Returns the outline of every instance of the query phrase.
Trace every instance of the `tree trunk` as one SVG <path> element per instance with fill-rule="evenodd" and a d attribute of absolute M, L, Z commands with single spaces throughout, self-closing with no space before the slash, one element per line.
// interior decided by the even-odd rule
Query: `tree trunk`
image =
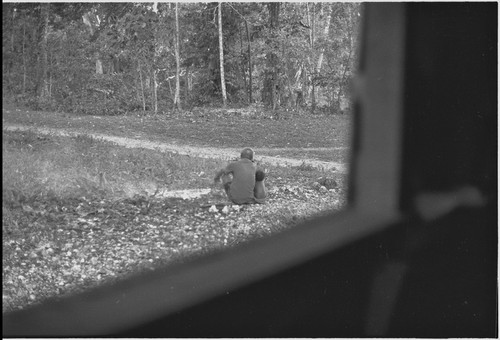
<path fill-rule="evenodd" d="M 99 53 L 97 52 L 95 57 L 96 59 L 96 74 L 103 74 L 103 69 L 102 62 L 99 57 Z"/>
<path fill-rule="evenodd" d="M 15 50 L 14 46 L 15 44 L 15 28 L 17 27 L 17 23 L 15 21 L 16 17 L 16 13 L 15 8 L 12 7 L 8 10 L 12 12 L 10 18 L 10 55 L 7 62 L 7 76 L 8 86 L 9 88 L 13 88 L 15 87 L 14 82 L 11 76 L 14 70 Z"/>
<path fill-rule="evenodd" d="M 15 22 L 16 15 L 16 11 L 14 10 L 12 10 L 11 27 L 11 39 L 10 44 L 12 56 L 10 57 L 13 58 L 15 51 L 14 47 L 15 43 L 15 28 L 17 25 Z"/>
<path fill-rule="evenodd" d="M 345 91 L 344 87 L 345 87 L 347 72 L 349 71 L 353 52 L 354 48 L 354 44 L 352 34 L 353 29 L 352 28 L 352 17 L 350 16 L 351 25 L 351 29 L 348 30 L 349 49 L 349 53 L 346 61 L 344 67 L 341 79 L 339 86 L 339 89 L 336 102 L 336 105 L 339 110 L 343 111 L 342 105 L 341 104 L 341 100 L 343 96 Z"/>
<path fill-rule="evenodd" d="M 276 110 L 277 105 L 278 101 L 277 89 L 278 85 L 278 74 L 277 70 L 278 64 L 278 57 L 275 50 L 273 54 L 273 59 L 272 64 L 273 62 L 272 77 L 273 83 L 272 92 L 272 107 L 273 111 Z M 280 3 L 274 3 L 272 17 L 272 29 L 274 32 L 274 36 L 276 39 L 276 31 L 278 27 L 279 22 L 278 21 L 279 19 Z"/>
<path fill-rule="evenodd" d="M 151 96 L 150 109 L 153 108 L 154 108 L 154 84 L 153 73 L 153 69 L 151 68 L 147 71 L 149 71 L 150 77 L 148 77 L 149 83 L 150 94 Z"/>
<path fill-rule="evenodd" d="M 189 64 L 186 68 L 185 86 L 185 101 L 189 101 L 190 95 L 190 84 L 189 86 L 190 80 L 190 68 Z"/>
<path fill-rule="evenodd" d="M 175 13 L 176 35 L 175 47 L 176 67 L 176 85 L 174 101 L 174 109 L 182 110 L 181 109 L 180 92 L 180 54 L 179 31 L 178 8 L 178 3 L 176 3 L 175 8 Z"/>
<path fill-rule="evenodd" d="M 52 81 L 52 70 L 53 68 L 52 55 L 51 56 L 49 59 L 50 68 L 49 69 L 48 89 L 48 97 L 52 97 L 52 86 L 53 82 Z"/>
<path fill-rule="evenodd" d="M 223 3 L 219 2 L 218 11 L 218 15 L 219 37 L 219 50 L 220 72 L 221 88 L 223 103 L 223 107 L 226 107 L 227 98 L 225 82 L 224 71 L 224 65 L 223 44 L 222 23 L 222 4 Z"/>
<path fill-rule="evenodd" d="M 45 3 L 40 6 L 42 6 L 41 13 L 41 17 L 43 24 L 43 33 L 40 46 L 41 54 L 40 70 L 39 87 L 39 93 L 40 97 L 49 97 L 48 84 L 48 44 L 47 44 L 49 29 L 49 9 L 50 3 Z"/>
<path fill-rule="evenodd" d="M 351 61 L 352 49 L 351 50 L 350 48 L 349 53 L 345 66 L 344 64 L 344 68 L 343 72 L 339 86 L 339 89 L 337 99 L 337 107 L 339 107 L 340 109 L 341 98 L 344 93 L 344 87 L 345 87 L 347 71 L 350 69 L 349 65 Z"/>
<path fill-rule="evenodd" d="M 238 31 L 240 39 L 240 47 L 241 69 L 241 73 L 243 80 L 246 92 L 247 94 L 248 92 L 248 85 L 246 73 L 246 64 L 244 60 L 243 40 L 242 34 L 241 31 L 241 26 L 242 25 L 238 24 Z"/>
<path fill-rule="evenodd" d="M 253 85 L 252 80 L 252 71 L 251 52 L 251 44 L 249 31 L 248 27 L 248 23 L 245 19 L 246 32 L 248 44 L 248 53 L 249 73 L 249 86 L 248 84 L 249 92 L 249 102 L 251 105 L 253 101 L 252 96 Z"/>
<path fill-rule="evenodd" d="M 331 20 L 331 15 L 332 13 L 330 9 L 326 9 L 329 11 L 327 17 L 326 21 L 327 20 L 324 30 L 323 35 L 325 39 L 328 37 Z M 317 65 L 316 69 L 316 73 L 320 73 L 323 60 L 324 56 L 324 48 L 321 48 L 320 56 L 319 56 Z"/>
<path fill-rule="evenodd" d="M 23 28 L 22 47 L 22 53 L 23 73 L 22 93 L 24 96 L 26 89 L 26 80 L 27 76 L 26 59 L 25 43 L 26 37 L 26 15 L 25 13 L 23 20 Z"/>
<path fill-rule="evenodd" d="M 312 112 L 314 112 L 316 108 L 316 98 L 319 97 L 319 87 L 316 93 L 316 82 L 318 77 L 319 77 L 324 56 L 324 48 L 321 48 L 313 78 L 311 98 L 312 102 Z M 328 13 L 325 26 L 324 28 L 323 37 L 326 39 L 328 35 L 330 26 L 332 12 L 331 12 L 330 8 L 327 8 Z M 315 15 L 313 11 L 313 29 L 315 24 Z M 314 35 L 313 38 L 314 40 Z"/>
<path fill-rule="evenodd" d="M 311 49 L 312 49 L 313 45 L 313 32 L 314 34 L 313 28 L 311 23 L 312 23 L 309 6 L 309 3 L 306 2 L 307 17 L 309 28 L 310 26 L 309 35 L 309 41 Z M 313 5 L 314 7 L 314 4 Z"/>
<path fill-rule="evenodd" d="M 268 69 L 265 73 L 263 93 L 262 97 L 265 104 L 275 110 L 277 106 L 277 93 L 276 93 L 278 82 L 278 70 L 277 72 L 278 62 L 277 49 L 275 47 L 267 53 L 267 63 Z M 271 31 L 271 39 L 276 39 L 277 35 L 276 31 L 279 23 L 279 19 L 280 3 L 276 2 L 266 4 L 270 13 L 269 21 L 269 27 Z M 275 45 L 275 41 L 268 41 L 268 44 Z"/>
<path fill-rule="evenodd" d="M 153 104 L 154 113 L 156 116 L 158 109 L 157 90 L 157 72 L 153 66 L 152 71 L 152 78 L 153 86 L 152 90 Z"/>
<path fill-rule="evenodd" d="M 190 70 L 191 69 L 188 69 L 189 73 L 188 78 L 187 76 L 188 83 L 187 81 L 187 86 L 189 91 L 189 95 L 191 95 L 191 92 L 193 88 L 193 75 Z"/>
<path fill-rule="evenodd" d="M 311 75 L 311 110 L 313 114 L 316 108 L 316 90 L 315 92 L 316 83 L 315 85 L 317 75 L 314 69 Z M 314 2 L 312 5 L 312 10 L 311 31 L 311 48 L 314 49 L 315 36 L 316 32 L 315 28 L 316 24 L 316 7 Z"/>
<path fill-rule="evenodd" d="M 172 90 L 172 86 L 171 83 L 170 78 L 167 79 L 168 81 L 170 96 L 174 99 L 173 100 L 175 106 L 175 94 Z"/>
<path fill-rule="evenodd" d="M 112 59 L 112 72 L 110 73 L 122 73 L 122 68 L 120 59 L 121 59 L 119 55 L 114 55 Z"/>
<path fill-rule="evenodd" d="M 143 78 L 142 73 L 142 69 L 141 64 L 139 59 L 138 61 L 138 65 L 140 81 L 141 89 L 142 101 L 143 107 L 143 111 L 146 111 L 146 104 L 145 95 Z"/>
<path fill-rule="evenodd" d="M 95 31 L 94 26 L 89 15 L 89 13 L 85 13 L 82 17 L 83 22 L 89 29 L 91 37 L 94 36 Z M 96 66 L 96 74 L 103 74 L 103 67 L 101 59 L 100 61 L 100 56 L 99 52 L 95 52 Z"/>

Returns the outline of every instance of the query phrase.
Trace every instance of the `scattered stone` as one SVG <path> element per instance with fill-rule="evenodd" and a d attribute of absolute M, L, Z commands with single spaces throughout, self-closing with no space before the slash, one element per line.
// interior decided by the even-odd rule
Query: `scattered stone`
<path fill-rule="evenodd" d="M 327 189 L 331 189 L 339 187 L 338 186 L 337 182 L 334 179 L 326 177 L 322 177 L 317 180 L 317 181 L 320 185 L 326 187 Z"/>

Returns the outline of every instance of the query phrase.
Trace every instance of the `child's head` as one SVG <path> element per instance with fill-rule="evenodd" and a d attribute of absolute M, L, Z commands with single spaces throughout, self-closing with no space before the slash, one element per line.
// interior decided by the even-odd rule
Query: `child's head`
<path fill-rule="evenodd" d="M 253 161 L 254 153 L 254 151 L 250 148 L 246 148 L 242 150 L 241 154 L 241 158 L 245 158 L 250 160 Z"/>
<path fill-rule="evenodd" d="M 255 180 L 258 181 L 263 181 L 265 179 L 265 175 L 264 171 L 260 170 L 257 170 L 255 176 Z"/>

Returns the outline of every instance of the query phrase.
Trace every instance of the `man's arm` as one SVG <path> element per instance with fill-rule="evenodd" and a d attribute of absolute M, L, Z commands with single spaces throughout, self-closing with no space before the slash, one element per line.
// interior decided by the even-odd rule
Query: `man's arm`
<path fill-rule="evenodd" d="M 219 182 L 221 177 L 224 175 L 226 175 L 232 173 L 231 165 L 228 165 L 226 168 L 222 169 L 218 172 L 216 174 L 214 178 L 214 182 Z"/>
<path fill-rule="evenodd" d="M 219 182 L 221 177 L 222 177 L 223 174 L 224 176 L 225 170 L 226 169 L 223 169 L 218 172 L 216 174 L 214 178 L 214 182 Z"/>

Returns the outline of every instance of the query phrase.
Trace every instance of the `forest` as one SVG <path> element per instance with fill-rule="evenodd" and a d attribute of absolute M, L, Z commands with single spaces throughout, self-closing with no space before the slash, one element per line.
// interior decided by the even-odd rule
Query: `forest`
<path fill-rule="evenodd" d="M 197 107 L 243 107 L 254 106 L 273 111 L 336 114 L 349 112 L 349 83 L 356 66 L 358 30 L 361 15 L 359 3 L 320 2 L 266 3 L 253 2 L 201 3 L 3 3 L 3 100 L 37 110 L 99 115 L 121 115 L 130 113 L 157 114 L 187 110 Z"/>

